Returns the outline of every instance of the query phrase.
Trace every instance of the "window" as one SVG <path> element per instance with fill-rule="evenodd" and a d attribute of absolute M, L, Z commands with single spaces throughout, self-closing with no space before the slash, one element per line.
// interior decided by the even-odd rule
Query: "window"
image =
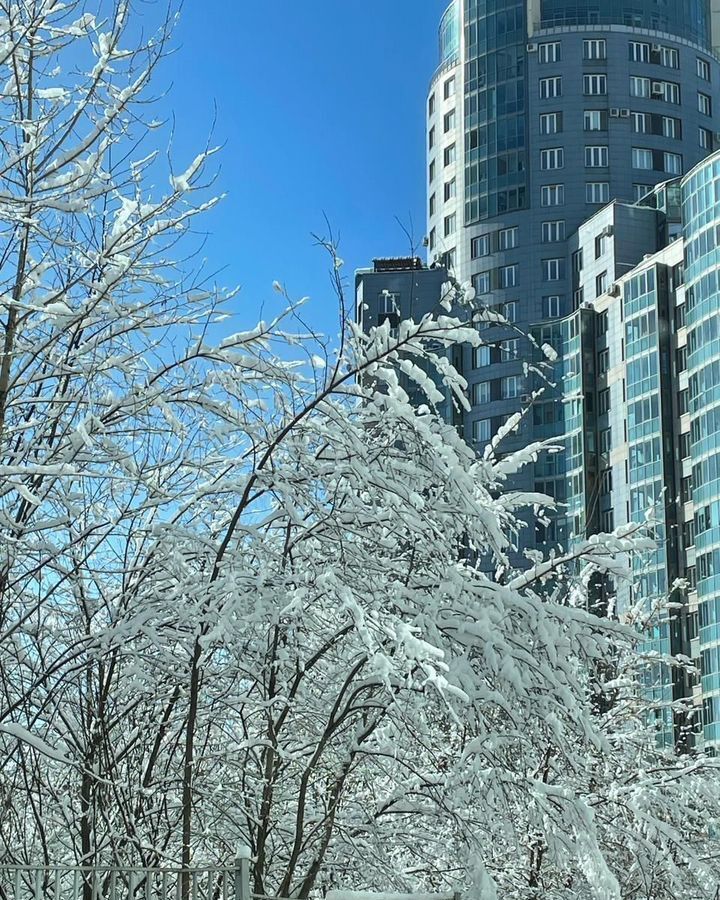
<path fill-rule="evenodd" d="M 444 115 L 443 120 L 443 129 L 444 133 L 447 133 L 455 128 L 456 120 L 456 115 L 455 108 Z"/>
<path fill-rule="evenodd" d="M 708 129 L 700 127 L 698 131 L 699 146 L 704 149 L 709 150 L 712 148 L 712 133 Z"/>
<path fill-rule="evenodd" d="M 549 170 L 563 168 L 564 164 L 564 148 L 549 148 L 541 151 L 540 158 L 540 166 L 541 170 Z"/>
<path fill-rule="evenodd" d="M 456 227 L 456 214 L 452 213 L 444 218 L 444 236 L 447 237 L 455 233 Z"/>
<path fill-rule="evenodd" d="M 501 360 L 506 361 L 516 359 L 518 356 L 518 339 L 511 339 L 500 342 L 500 350 Z"/>
<path fill-rule="evenodd" d="M 517 265 L 507 265 L 499 268 L 499 284 L 500 288 L 505 289 L 515 287 L 517 284 Z"/>
<path fill-rule="evenodd" d="M 539 84 L 540 99 L 547 99 L 556 98 L 562 96 L 562 79 L 559 75 L 554 77 L 544 78 L 540 79 Z"/>
<path fill-rule="evenodd" d="M 607 124 L 605 120 L 606 114 L 604 111 L 598 110 L 585 110 L 583 116 L 583 126 L 585 131 L 599 131 L 607 129 Z"/>
<path fill-rule="evenodd" d="M 429 237 L 429 249 L 432 250 L 435 248 L 436 242 L 436 229 L 433 227 L 430 232 Z"/>
<path fill-rule="evenodd" d="M 456 88 L 455 76 L 452 76 L 444 82 L 443 89 L 443 95 L 446 100 L 453 96 L 454 96 Z"/>
<path fill-rule="evenodd" d="M 430 217 L 434 216 L 436 211 L 436 196 L 434 192 L 429 199 L 429 213 Z"/>
<path fill-rule="evenodd" d="M 597 335 L 603 335 L 607 333 L 609 324 L 608 317 L 608 312 L 609 311 L 605 310 L 597 314 Z"/>
<path fill-rule="evenodd" d="M 648 63 L 650 60 L 650 44 L 645 42 L 630 41 L 629 46 L 629 57 L 631 61 Z"/>
<path fill-rule="evenodd" d="M 604 469 L 600 475 L 600 488 L 601 494 L 606 495 L 610 494 L 612 491 L 612 469 Z"/>
<path fill-rule="evenodd" d="M 428 99 L 428 115 L 431 116 L 435 113 L 435 95 L 433 92 Z"/>
<path fill-rule="evenodd" d="M 669 116 L 663 116 L 661 121 L 662 123 L 662 135 L 669 138 L 678 139 L 681 137 L 681 125 L 680 120 Z"/>
<path fill-rule="evenodd" d="M 433 149 L 435 142 L 435 126 L 432 126 L 429 131 L 428 138 L 428 143 L 429 149 Z"/>
<path fill-rule="evenodd" d="M 596 297 L 600 296 L 606 292 L 608 284 L 608 275 L 606 270 L 596 276 L 596 286 L 595 284 Z"/>
<path fill-rule="evenodd" d="M 609 155 L 607 146 L 585 146 L 585 167 L 607 167 L 609 164 Z"/>
<path fill-rule="evenodd" d="M 586 60 L 604 60 L 607 58 L 606 39 L 587 39 L 583 41 L 583 58 Z"/>
<path fill-rule="evenodd" d="M 666 173 L 678 175 L 682 173 L 682 157 L 680 154 L 669 152 L 663 153 L 664 170 Z"/>
<path fill-rule="evenodd" d="M 595 240 L 595 258 L 596 260 L 602 257 L 605 252 L 606 246 L 606 237 L 605 233 L 600 233 Z"/>
<path fill-rule="evenodd" d="M 596 204 L 609 202 L 610 194 L 608 182 L 588 182 L 586 185 L 586 202 Z"/>
<path fill-rule="evenodd" d="M 649 133 L 650 117 L 647 113 L 633 112 L 632 115 L 633 132 L 642 134 Z"/>
<path fill-rule="evenodd" d="M 541 64 L 545 64 L 559 62 L 561 59 L 561 46 L 560 42 L 548 42 L 539 44 L 538 49 L 538 62 Z"/>
<path fill-rule="evenodd" d="M 609 509 L 601 512 L 600 517 L 600 527 L 602 533 L 611 533 L 614 528 L 614 509 Z"/>
<path fill-rule="evenodd" d="M 600 431 L 599 436 L 599 448 L 601 453 L 606 453 L 610 451 L 611 447 L 611 429 L 607 428 Z"/>
<path fill-rule="evenodd" d="M 679 444 L 680 458 L 682 459 L 689 458 L 691 453 L 691 448 L 690 433 L 686 432 L 679 435 Z"/>
<path fill-rule="evenodd" d="M 678 391 L 677 398 L 678 396 L 678 410 L 681 415 L 687 414 L 688 410 L 688 388 Z"/>
<path fill-rule="evenodd" d="M 711 80 L 710 69 L 710 63 L 704 59 L 698 57 L 696 61 L 696 72 L 698 77 L 708 82 Z"/>
<path fill-rule="evenodd" d="M 441 261 L 443 266 L 449 270 L 452 270 L 456 268 L 457 251 L 455 247 L 453 247 L 442 254 Z"/>
<path fill-rule="evenodd" d="M 503 315 L 506 320 L 513 323 L 517 320 L 518 305 L 517 301 L 508 301 L 503 306 Z"/>
<path fill-rule="evenodd" d="M 640 148 L 632 148 L 632 167 L 636 169 L 649 170 L 653 170 L 653 155 L 651 150 Z"/>
<path fill-rule="evenodd" d="M 482 368 L 490 365 L 490 347 L 486 345 L 477 346 L 473 351 L 473 368 Z"/>
<path fill-rule="evenodd" d="M 519 397 L 522 393 L 522 378 L 518 375 L 511 375 L 501 379 L 501 399 L 513 399 Z"/>
<path fill-rule="evenodd" d="M 684 345 L 676 350 L 676 371 L 678 374 L 687 370 L 687 346 Z"/>
<path fill-rule="evenodd" d="M 635 202 L 639 201 L 649 193 L 652 189 L 652 185 L 635 183 L 633 185 L 633 190 L 634 198 Z"/>
<path fill-rule="evenodd" d="M 472 425 L 472 431 L 473 441 L 479 443 L 488 443 L 491 439 L 491 419 L 481 419 L 479 420 L 475 420 Z"/>
<path fill-rule="evenodd" d="M 666 102 L 679 105 L 681 101 L 680 94 L 680 86 L 676 83 L 664 81 L 659 83 L 661 89 L 656 91 L 654 81 L 652 88 L 652 94 L 654 97 L 656 93 Z"/>
<path fill-rule="evenodd" d="M 604 74 L 587 74 L 583 76 L 583 93 L 588 96 L 607 95 L 607 76 Z"/>
<path fill-rule="evenodd" d="M 543 243 L 548 243 L 561 241 L 565 239 L 565 220 L 557 220 L 543 222 L 541 228 L 541 238 Z"/>
<path fill-rule="evenodd" d="M 560 133 L 562 130 L 562 112 L 551 112 L 549 113 L 544 113 L 540 115 L 540 135 L 550 135 Z"/>
<path fill-rule="evenodd" d="M 504 251 L 517 247 L 518 230 L 518 226 L 502 229 L 498 233 L 498 247 L 499 251 Z"/>
<path fill-rule="evenodd" d="M 554 281 L 561 280 L 564 276 L 564 266 L 565 260 L 562 258 L 542 259 L 542 273 L 543 281 Z"/>
<path fill-rule="evenodd" d="M 561 299 L 559 295 L 550 295 L 542 298 L 542 302 L 543 318 L 555 318 L 560 316 Z"/>
<path fill-rule="evenodd" d="M 630 95 L 634 97 L 647 98 L 651 97 L 651 82 L 649 78 L 637 76 L 630 76 Z"/>
<path fill-rule="evenodd" d="M 598 370 L 599 374 L 606 374 L 609 369 L 609 349 L 602 349 L 598 354 Z"/>
<path fill-rule="evenodd" d="M 471 258 L 473 259 L 489 255 L 490 251 L 490 234 L 485 234 L 471 239 Z"/>
<path fill-rule="evenodd" d="M 545 185 L 541 187 L 541 204 L 543 207 L 564 205 L 564 184 L 557 184 L 555 185 Z"/>
<path fill-rule="evenodd" d="M 679 69 L 679 54 L 677 49 L 664 46 L 660 46 L 660 64 L 665 67 L 676 69 Z"/>
<path fill-rule="evenodd" d="M 712 101 L 710 96 L 701 92 L 698 92 L 698 110 L 703 114 L 707 116 L 712 116 Z"/>
<path fill-rule="evenodd" d="M 605 389 L 600 391 L 598 395 L 598 415 L 606 415 L 610 407 L 610 388 Z"/>
<path fill-rule="evenodd" d="M 488 403 L 491 399 L 490 382 L 486 381 L 473 384 L 471 390 L 471 397 L 472 405 L 477 406 Z"/>
<path fill-rule="evenodd" d="M 432 160 L 429 165 L 428 171 L 428 175 L 429 183 L 433 181 L 435 177 L 435 160 Z"/>
<path fill-rule="evenodd" d="M 581 248 L 572 253 L 572 268 L 574 273 L 579 274 L 583 269 L 584 262 L 583 259 L 583 249 Z"/>
<path fill-rule="evenodd" d="M 452 179 L 444 184 L 444 201 L 446 202 L 456 197 L 456 180 L 454 176 Z"/>
<path fill-rule="evenodd" d="M 477 294 L 487 294 L 490 290 L 490 271 L 485 271 L 472 275 L 471 280 L 472 285 Z"/>
<path fill-rule="evenodd" d="M 379 314 L 398 314 L 400 309 L 400 294 L 387 291 L 383 291 L 378 296 L 378 310 Z"/>
<path fill-rule="evenodd" d="M 444 149 L 443 156 L 444 162 L 444 166 L 448 166 L 455 162 L 456 158 L 456 144 L 454 143 Z"/>

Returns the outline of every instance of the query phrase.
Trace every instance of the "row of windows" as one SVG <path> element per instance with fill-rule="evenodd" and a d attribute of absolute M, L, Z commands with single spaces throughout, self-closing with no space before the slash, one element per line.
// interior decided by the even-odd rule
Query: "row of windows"
<path fill-rule="evenodd" d="M 455 108 L 446 113 L 443 118 L 443 133 L 447 134 L 455 128 L 456 122 L 456 111 Z M 434 125 L 429 129 L 428 136 L 428 149 L 431 150 L 435 146 L 436 126 Z"/>
<path fill-rule="evenodd" d="M 680 61 L 679 52 L 677 48 L 641 41 L 631 41 L 628 48 L 630 61 L 635 62 L 655 64 L 674 69 L 680 69 Z M 583 40 L 583 60 L 588 61 L 598 61 L 607 59 L 607 43 L 605 39 L 592 38 Z M 560 41 L 542 43 L 538 45 L 538 63 L 543 64 L 559 63 L 562 59 L 562 45 Z M 710 63 L 701 57 L 696 57 L 696 73 L 699 78 L 709 82 L 711 78 Z"/>
<path fill-rule="evenodd" d="M 443 82 L 443 99 L 448 100 L 456 94 L 456 80 L 455 75 L 452 75 Z M 433 91 L 428 100 L 428 115 L 431 116 L 435 113 L 435 94 Z"/>
<path fill-rule="evenodd" d="M 682 173 L 682 155 L 677 153 L 650 149 L 633 147 L 631 155 L 632 167 L 636 169 L 664 172 L 670 174 L 678 175 Z"/>
<path fill-rule="evenodd" d="M 455 177 L 453 177 L 444 183 L 443 188 L 443 199 L 445 203 L 456 198 L 457 194 L 457 182 Z M 437 198 L 436 193 L 432 193 L 429 199 L 429 216 L 434 216 L 437 210 Z"/>
<path fill-rule="evenodd" d="M 477 369 L 486 367 L 498 362 L 509 361 L 518 359 L 519 340 L 516 338 L 502 341 L 496 346 L 486 345 L 482 345 L 473 349 L 473 368 Z"/>
<path fill-rule="evenodd" d="M 472 238 L 471 243 L 471 258 L 475 259 L 489 255 L 494 252 L 503 252 L 515 248 L 518 242 L 518 226 L 511 227 L 502 229 Z"/>
<path fill-rule="evenodd" d="M 676 105 L 680 105 L 681 101 L 680 85 L 676 82 L 655 80 L 642 76 L 631 76 L 629 86 L 630 96 L 639 98 L 659 100 Z M 608 92 L 607 87 L 607 75 L 601 73 L 583 74 L 583 95 L 588 96 L 606 96 Z M 539 97 L 544 100 L 562 97 L 563 93 L 563 76 L 552 76 L 539 79 Z M 710 96 L 702 92 L 698 92 L 698 110 L 709 117 L 712 113 L 712 102 Z"/>
<path fill-rule="evenodd" d="M 565 202 L 565 184 L 551 184 L 541 186 L 541 206 L 545 207 L 562 206 Z M 587 203 L 596 204 L 600 204 L 609 202 L 610 196 L 610 187 L 609 182 L 588 182 L 585 186 L 585 199 Z"/>
<path fill-rule="evenodd" d="M 565 184 L 553 184 L 541 186 L 541 206 L 548 207 L 563 206 L 565 202 Z M 589 204 L 601 204 L 608 203 L 610 199 L 610 187 L 609 182 L 587 182 L 585 202 Z M 633 199 L 638 202 L 653 189 L 653 185 L 646 183 L 633 183 Z M 674 165 L 674 161 L 668 161 L 668 165 Z"/>
<path fill-rule="evenodd" d="M 519 281 L 518 276 L 519 268 L 517 264 L 512 264 L 477 273 L 472 276 L 471 282 L 476 294 L 486 294 L 495 289 L 508 289 L 516 287 Z"/>
<path fill-rule="evenodd" d="M 634 133 L 654 134 L 675 139 L 682 139 L 682 121 L 678 117 L 626 110 L 618 111 L 618 115 L 622 112 L 626 117 L 631 119 Z M 609 110 L 583 110 L 583 128 L 584 132 L 608 131 L 609 119 Z M 539 120 L 540 134 L 546 136 L 562 133 L 564 129 L 563 113 L 559 111 L 540 113 Z"/>
<path fill-rule="evenodd" d="M 671 174 L 682 174 L 682 155 L 672 152 L 655 150 L 647 148 L 632 148 L 632 167 L 638 169 L 659 171 Z M 609 147 L 605 145 L 591 145 L 584 148 L 584 162 L 586 168 L 607 168 L 609 164 Z M 565 151 L 562 147 L 542 149 L 540 153 L 540 169 L 544 171 L 555 170 L 564 168 L 565 162 Z"/>
<path fill-rule="evenodd" d="M 470 389 L 470 398 L 473 406 L 480 406 L 496 400 L 516 399 L 524 394 L 524 378 L 519 375 L 511 375 L 502 378 L 473 384 Z"/>

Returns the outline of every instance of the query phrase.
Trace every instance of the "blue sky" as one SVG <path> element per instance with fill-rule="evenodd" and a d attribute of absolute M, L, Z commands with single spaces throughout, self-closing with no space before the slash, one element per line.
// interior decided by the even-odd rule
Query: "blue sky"
<path fill-rule="evenodd" d="M 275 278 L 285 284 L 293 296 L 311 296 L 306 318 L 324 331 L 336 331 L 336 308 L 329 289 L 326 258 L 312 243 L 311 232 L 325 232 L 324 213 L 339 234 L 350 296 L 353 270 L 379 255 L 400 255 L 408 252 L 408 241 L 393 218 L 397 215 L 406 225 L 412 217 L 418 241 L 424 234 L 425 173 L 424 120 L 426 88 L 437 61 L 437 26 L 446 2 L 434 0 L 186 0 L 174 42 L 178 49 L 159 72 L 156 87 L 172 86 L 161 107 L 175 117 L 174 157 L 180 170 L 203 146 L 217 112 L 213 143 L 224 143 L 218 187 L 229 196 L 204 222 L 209 235 L 204 252 L 212 269 L 224 268 L 219 283 L 243 285 L 236 309 L 243 324 L 255 319 L 263 303 L 278 307 L 270 285 Z"/>

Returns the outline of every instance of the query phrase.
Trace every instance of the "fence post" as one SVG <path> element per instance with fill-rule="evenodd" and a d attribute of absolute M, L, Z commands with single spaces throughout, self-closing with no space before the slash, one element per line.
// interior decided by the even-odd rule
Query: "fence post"
<path fill-rule="evenodd" d="M 237 849 L 235 860 L 235 869 L 234 900 L 251 900 L 250 879 L 250 871 L 251 851 L 249 847 L 245 845 L 240 845 Z"/>

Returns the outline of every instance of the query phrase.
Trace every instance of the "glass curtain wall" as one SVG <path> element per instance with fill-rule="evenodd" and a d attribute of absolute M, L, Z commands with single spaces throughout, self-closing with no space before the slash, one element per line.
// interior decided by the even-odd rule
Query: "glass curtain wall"
<path fill-rule="evenodd" d="M 464 4 L 465 54 L 465 222 L 469 224 L 527 206 L 526 99 L 526 3 L 518 0 L 469 0 Z"/>
<path fill-rule="evenodd" d="M 576 26 L 616 24 L 665 32 L 685 38 L 706 47 L 710 47 L 710 0 L 666 0 L 662 2 L 655 0 L 579 0 L 542 0 L 541 11 L 541 27 Z"/>

